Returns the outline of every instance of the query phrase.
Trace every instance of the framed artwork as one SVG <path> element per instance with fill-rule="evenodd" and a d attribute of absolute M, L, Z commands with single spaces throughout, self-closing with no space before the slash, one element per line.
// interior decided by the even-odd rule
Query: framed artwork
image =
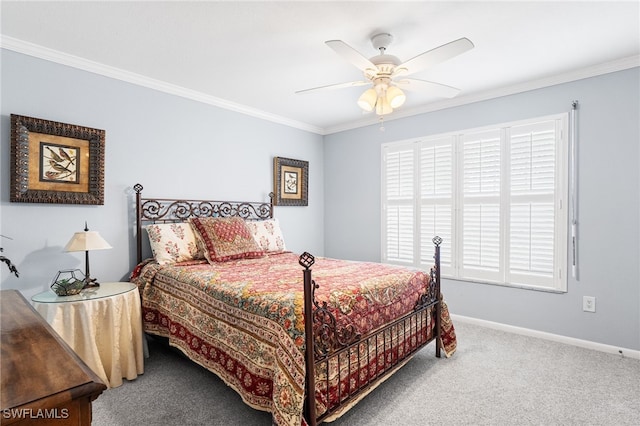
<path fill-rule="evenodd" d="M 104 171 L 105 131 L 102 130 L 11 114 L 11 160 L 10 169 L 11 177 L 10 202 L 57 203 L 104 205 Z"/>
<path fill-rule="evenodd" d="M 280 157 L 274 157 L 274 205 L 289 206 L 308 206 L 308 162 L 304 161 Z"/>

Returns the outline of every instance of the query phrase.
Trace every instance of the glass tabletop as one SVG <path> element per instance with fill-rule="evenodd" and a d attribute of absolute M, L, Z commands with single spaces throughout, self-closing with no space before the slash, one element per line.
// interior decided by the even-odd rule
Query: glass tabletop
<path fill-rule="evenodd" d="M 135 284 L 128 282 L 110 282 L 106 283 L 100 283 L 100 287 L 93 287 L 82 290 L 79 294 L 68 296 L 59 296 L 51 289 L 33 296 L 31 300 L 38 303 L 63 303 L 68 302 L 92 300 L 109 297 L 130 291 L 136 288 Z"/>

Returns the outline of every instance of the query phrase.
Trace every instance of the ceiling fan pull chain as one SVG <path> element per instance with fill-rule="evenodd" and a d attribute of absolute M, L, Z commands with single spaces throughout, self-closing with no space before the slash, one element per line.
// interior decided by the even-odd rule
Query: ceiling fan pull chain
<path fill-rule="evenodd" d="M 380 126 L 379 129 L 382 133 L 383 132 L 385 131 L 384 122 L 384 117 L 385 116 L 381 115 L 379 117 L 379 122 Z"/>

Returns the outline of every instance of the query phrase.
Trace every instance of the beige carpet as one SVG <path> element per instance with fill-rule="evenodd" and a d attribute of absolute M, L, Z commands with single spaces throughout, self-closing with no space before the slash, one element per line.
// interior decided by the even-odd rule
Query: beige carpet
<path fill-rule="evenodd" d="M 435 359 L 433 344 L 421 351 L 403 368 L 331 426 L 361 425 L 640 425 L 640 361 L 525 336 L 517 335 L 459 322 L 455 324 L 458 342 L 457 351 L 451 358 Z M 146 361 L 144 375 L 117 388 L 105 391 L 93 404 L 93 424 L 97 426 L 161 425 L 271 425 L 271 415 L 246 407 L 237 394 L 214 375 L 184 358 L 177 352 L 150 340 L 150 356 Z"/>

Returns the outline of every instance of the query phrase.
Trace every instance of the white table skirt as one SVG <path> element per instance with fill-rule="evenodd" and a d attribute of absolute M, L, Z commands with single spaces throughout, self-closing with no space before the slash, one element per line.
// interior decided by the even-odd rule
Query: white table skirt
<path fill-rule="evenodd" d="M 140 298 L 138 290 L 133 290 L 112 296 L 88 300 L 59 303 L 43 303 L 33 302 L 33 306 L 78 355 L 104 382 L 109 387 L 116 387 L 122 385 L 122 377 L 131 380 L 144 372 L 144 354 Z"/>

